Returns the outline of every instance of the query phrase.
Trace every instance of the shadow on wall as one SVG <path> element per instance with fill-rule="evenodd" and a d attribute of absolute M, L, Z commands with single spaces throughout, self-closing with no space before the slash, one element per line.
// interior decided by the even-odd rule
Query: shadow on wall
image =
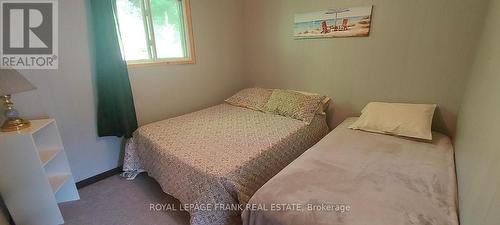
<path fill-rule="evenodd" d="M 455 135 L 457 115 L 445 109 L 438 106 L 436 109 L 433 120 L 433 130 L 444 134 L 449 136 L 453 139 Z M 356 110 L 354 106 L 350 104 L 338 104 L 332 103 L 329 107 L 327 111 L 327 122 L 330 129 L 334 129 L 347 118 L 352 117 L 360 117 L 360 112 Z"/>
<path fill-rule="evenodd" d="M 433 126 L 433 130 L 434 130 L 447 135 L 454 139 L 456 135 L 456 127 L 457 115 L 454 113 L 438 106 L 434 115 Z"/>
<path fill-rule="evenodd" d="M 0 225 L 9 225 L 9 222 L 8 222 L 10 219 L 9 214 L 4 203 L 0 195 Z"/>

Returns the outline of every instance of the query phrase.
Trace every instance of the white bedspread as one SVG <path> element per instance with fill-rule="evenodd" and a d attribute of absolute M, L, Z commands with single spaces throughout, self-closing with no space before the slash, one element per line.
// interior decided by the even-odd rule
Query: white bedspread
<path fill-rule="evenodd" d="M 248 203 L 260 206 L 260 210 L 245 210 L 242 216 L 244 225 L 304 225 L 308 224 L 323 225 L 458 225 L 457 208 L 457 189 L 453 148 L 449 138 L 439 133 L 433 133 L 434 141 L 430 143 L 419 142 L 391 136 L 351 130 L 347 127 L 356 120 L 352 118 L 347 120 L 274 177 L 255 193 Z M 281 204 L 288 206 L 290 210 L 283 210 L 275 207 Z M 292 204 L 302 207 L 303 211 L 291 208 Z"/>

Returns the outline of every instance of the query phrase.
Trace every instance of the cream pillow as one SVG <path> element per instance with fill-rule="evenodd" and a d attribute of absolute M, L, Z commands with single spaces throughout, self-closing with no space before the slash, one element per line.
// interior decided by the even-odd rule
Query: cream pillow
<path fill-rule="evenodd" d="M 352 129 L 401 136 L 426 140 L 432 140 L 432 130 L 431 132 L 433 116 L 436 106 L 435 104 L 411 104 L 393 103 L 371 102 L 362 111 L 361 117 L 348 128 Z"/>

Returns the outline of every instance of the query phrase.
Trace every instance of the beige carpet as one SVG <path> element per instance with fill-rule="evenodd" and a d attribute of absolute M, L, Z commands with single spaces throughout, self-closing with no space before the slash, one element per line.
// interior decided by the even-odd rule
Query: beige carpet
<path fill-rule="evenodd" d="M 180 204 L 177 200 L 163 192 L 157 182 L 143 173 L 132 181 L 126 181 L 118 176 L 114 176 L 83 188 L 79 190 L 81 200 L 62 204 L 60 206 L 66 225 L 144 225 L 189 225 L 189 214 L 186 212 L 178 211 L 174 212 L 170 211 L 150 211 L 150 203 L 171 204 Z"/>

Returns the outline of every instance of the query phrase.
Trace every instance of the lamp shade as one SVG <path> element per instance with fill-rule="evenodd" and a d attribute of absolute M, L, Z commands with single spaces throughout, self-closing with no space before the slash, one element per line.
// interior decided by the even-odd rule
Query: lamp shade
<path fill-rule="evenodd" d="M 31 84 L 27 79 L 25 79 L 23 75 L 16 70 L 12 69 L 0 69 L 0 96 L 9 95 L 36 89 L 36 87 Z"/>

